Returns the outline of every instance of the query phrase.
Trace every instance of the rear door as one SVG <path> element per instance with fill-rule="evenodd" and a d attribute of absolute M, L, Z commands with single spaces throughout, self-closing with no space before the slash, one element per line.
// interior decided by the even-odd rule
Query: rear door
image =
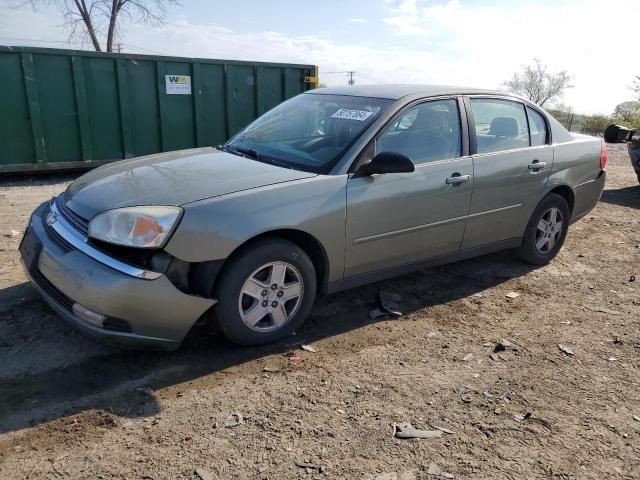
<path fill-rule="evenodd" d="M 529 219 L 546 185 L 553 164 L 553 154 L 547 122 L 540 112 L 518 101 L 501 98 L 473 97 L 466 99 L 470 120 L 470 136 L 474 173 L 474 188 L 469 217 L 461 249 L 468 249 L 506 240 L 522 237 Z"/>
<path fill-rule="evenodd" d="M 347 236 L 345 277 L 388 268 L 458 251 L 463 235 L 473 187 L 473 170 L 472 161 L 468 154 L 466 122 L 461 122 L 459 102 L 455 97 L 422 102 L 402 110 L 376 138 L 370 156 L 383 151 L 391 151 L 408 156 L 415 165 L 415 172 L 377 175 L 349 179 L 347 189 Z"/>

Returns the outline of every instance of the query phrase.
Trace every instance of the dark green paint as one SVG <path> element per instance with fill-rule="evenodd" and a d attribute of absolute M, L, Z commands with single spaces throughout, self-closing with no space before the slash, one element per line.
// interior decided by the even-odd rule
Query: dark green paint
<path fill-rule="evenodd" d="M 71 57 L 74 83 L 74 87 L 81 141 L 82 155 L 83 161 L 91 161 L 93 158 L 93 146 L 91 140 L 89 114 L 87 102 L 82 61 L 82 57 Z"/>
<path fill-rule="evenodd" d="M 0 89 L 0 140 L 3 150 L 3 154 L 0 158 L 0 165 L 15 163 L 33 162 L 35 158 L 35 137 L 32 133 L 32 124 L 30 112 L 30 105 L 27 99 L 21 59 L 19 55 L 9 56 L 0 56 L 0 72 L 2 72 L 2 81 L 5 87 Z"/>
<path fill-rule="evenodd" d="M 45 142 L 42 116 L 40 107 L 39 96 L 36 79 L 36 75 L 33 62 L 33 56 L 27 53 L 21 54 L 23 76 L 24 76 L 25 93 L 31 122 L 31 127 L 33 138 L 33 144 L 35 152 L 35 160 L 39 163 L 47 162 L 47 155 Z"/>
<path fill-rule="evenodd" d="M 270 63 L 121 54 L 109 54 L 84 51 L 0 46 L 0 172 L 18 172 L 52 169 L 85 168 L 129 157 L 187 148 L 217 145 L 232 136 L 258 116 L 287 99 L 313 87 L 305 82 L 303 77 L 314 74 L 315 66 Z M 166 95 L 165 75 L 191 75 L 192 95 Z"/>

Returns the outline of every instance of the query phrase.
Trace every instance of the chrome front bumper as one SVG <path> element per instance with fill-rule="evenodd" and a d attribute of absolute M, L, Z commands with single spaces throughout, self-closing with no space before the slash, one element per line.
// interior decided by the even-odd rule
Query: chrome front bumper
<path fill-rule="evenodd" d="M 214 304 L 215 300 L 189 295 L 178 290 L 165 275 L 140 269 L 117 260 L 89 245 L 83 235 L 72 227 L 57 210 L 46 203 L 37 208 L 31 218 L 28 229 L 42 246 L 36 259 L 30 260 L 31 266 L 26 266 L 23 254 L 23 264 L 30 280 L 46 301 L 64 318 L 91 335 L 114 340 L 123 343 L 154 346 L 170 350 L 177 348 L 194 323 Z M 101 326 L 91 323 L 77 315 L 72 308 L 75 303 L 111 319 L 124 321 L 130 325 L 130 331 L 120 331 L 108 328 L 113 322 Z"/>

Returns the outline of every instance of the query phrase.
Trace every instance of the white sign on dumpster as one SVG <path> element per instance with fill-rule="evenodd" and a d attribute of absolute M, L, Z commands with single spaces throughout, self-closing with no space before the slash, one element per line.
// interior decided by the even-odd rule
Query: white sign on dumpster
<path fill-rule="evenodd" d="M 166 94 L 191 95 L 191 76 L 179 75 L 165 75 Z"/>

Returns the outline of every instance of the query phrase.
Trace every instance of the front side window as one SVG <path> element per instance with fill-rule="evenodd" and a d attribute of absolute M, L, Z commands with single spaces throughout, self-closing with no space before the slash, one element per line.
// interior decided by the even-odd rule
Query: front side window
<path fill-rule="evenodd" d="M 506 100 L 473 98 L 470 100 L 475 127 L 478 154 L 487 153 L 529 147 L 529 134 L 524 104 Z"/>
<path fill-rule="evenodd" d="M 547 140 L 546 127 L 546 123 L 544 119 L 541 114 L 532 109 L 528 107 L 526 109 L 529 122 L 529 126 L 531 137 L 531 145 L 536 146 L 545 145 Z"/>
<path fill-rule="evenodd" d="M 403 154 L 416 164 L 445 159 L 455 158 L 461 156 L 461 143 L 460 118 L 457 101 L 453 99 L 429 101 L 418 105 L 399 115 L 383 132 L 376 141 L 376 153 L 387 151 Z"/>
<path fill-rule="evenodd" d="M 344 95 L 301 94 L 281 104 L 260 117 L 229 141 L 225 146 L 232 152 L 239 152 L 257 160 L 306 171 L 318 173 L 327 173 L 343 154 L 393 100 Z"/>

